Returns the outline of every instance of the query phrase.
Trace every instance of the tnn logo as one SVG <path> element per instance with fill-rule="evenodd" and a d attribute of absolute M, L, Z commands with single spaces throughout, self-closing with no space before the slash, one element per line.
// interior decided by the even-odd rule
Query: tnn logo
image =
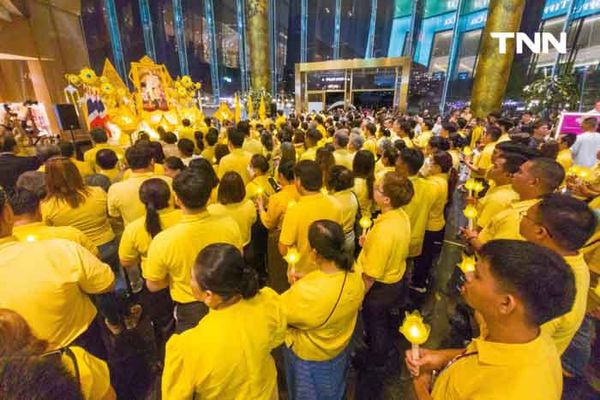
<path fill-rule="evenodd" d="M 491 37 L 499 40 L 499 54 L 506 54 L 507 48 L 507 39 L 515 39 L 516 45 L 516 54 L 522 54 L 524 45 L 528 47 L 534 54 L 541 54 L 548 53 L 550 45 L 559 53 L 566 54 L 567 50 L 567 37 L 566 32 L 561 32 L 558 40 L 552 33 L 546 32 L 538 32 L 534 33 L 534 37 L 532 41 L 526 33 L 518 32 L 492 32 Z"/>

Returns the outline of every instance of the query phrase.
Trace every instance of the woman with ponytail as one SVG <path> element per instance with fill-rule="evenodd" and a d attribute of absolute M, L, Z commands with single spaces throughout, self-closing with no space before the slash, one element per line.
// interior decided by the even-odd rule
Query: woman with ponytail
<path fill-rule="evenodd" d="M 259 290 L 256 271 L 246 265 L 238 248 L 223 242 L 206 246 L 198 255 L 192 268 L 191 286 L 194 297 L 207 305 L 210 311 L 195 327 L 171 338 L 168 343 L 162 380 L 162 398 L 167 399 L 278 399 L 277 374 L 271 351 L 283 342 L 286 326 L 285 315 L 278 296 L 272 289 L 266 287 Z"/>
<path fill-rule="evenodd" d="M 342 399 L 345 392 L 345 384 L 350 358 L 349 344 L 355 327 L 358 311 L 364 297 L 365 289 L 361 274 L 352 270 L 353 260 L 345 248 L 345 236 L 342 228 L 339 224 L 329 220 L 317 220 L 310 225 L 308 235 L 312 258 L 318 269 L 308 274 L 294 284 L 282 297 L 288 321 L 285 356 L 289 398 L 294 399 Z"/>

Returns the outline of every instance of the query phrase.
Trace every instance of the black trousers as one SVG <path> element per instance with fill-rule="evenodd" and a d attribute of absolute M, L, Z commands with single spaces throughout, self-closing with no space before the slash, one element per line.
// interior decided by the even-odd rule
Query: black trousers
<path fill-rule="evenodd" d="M 175 333 L 179 334 L 196 326 L 201 319 L 208 313 L 208 308 L 203 302 L 193 302 L 189 303 L 175 303 Z"/>
<path fill-rule="evenodd" d="M 432 267 L 434 262 L 439 256 L 441 252 L 445 230 L 443 229 L 439 231 L 425 231 L 422 253 L 414 259 L 414 267 L 412 273 L 412 287 L 426 288 L 430 277 Z"/>

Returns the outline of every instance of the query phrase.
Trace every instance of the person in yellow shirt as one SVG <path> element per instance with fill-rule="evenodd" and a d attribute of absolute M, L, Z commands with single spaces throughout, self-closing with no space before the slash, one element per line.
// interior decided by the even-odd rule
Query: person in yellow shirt
<path fill-rule="evenodd" d="M 513 124 L 509 119 L 505 118 L 500 118 L 497 122 L 498 127 L 501 129 L 501 135 L 498 139 L 498 143 L 506 142 L 511 140 L 509 133 L 509 131 L 513 128 Z"/>
<path fill-rule="evenodd" d="M 306 133 L 305 138 L 306 150 L 301 154 L 300 160 L 307 160 L 316 161 L 316 154 L 318 147 L 319 149 L 318 143 L 322 140 L 324 136 L 317 129 L 313 128 L 309 128 Z"/>
<path fill-rule="evenodd" d="M 365 142 L 363 145 L 363 149 L 370 151 L 374 157 L 377 155 L 377 137 L 376 139 L 377 128 L 375 124 L 369 122 L 365 124 L 363 132 L 365 137 Z"/>
<path fill-rule="evenodd" d="M 358 391 L 364 394 L 371 393 L 365 398 L 380 398 L 382 386 L 383 373 L 389 352 L 393 347 L 396 329 L 391 327 L 393 319 L 391 311 L 403 303 L 405 283 L 402 279 L 405 273 L 411 233 L 410 219 L 402 207 L 409 203 L 414 194 L 412 184 L 409 180 L 394 172 L 389 172 L 374 187 L 374 199 L 381 212 L 370 230 L 358 241 L 363 246 L 356 262 L 357 272 L 362 273 L 367 292 L 362 307 L 362 315 L 367 346 L 365 353 L 365 365 L 360 369 L 358 379 L 360 383 Z"/>
<path fill-rule="evenodd" d="M 40 199 L 36 194 L 24 189 L 17 189 L 15 193 L 10 199 L 10 203 L 13 211 L 14 219 L 13 235 L 20 241 L 39 241 L 51 239 L 63 239 L 72 241 L 80 245 L 85 248 L 93 254 L 98 256 L 98 249 L 94 243 L 81 231 L 71 226 L 49 226 L 44 224 L 40 208 Z"/>
<path fill-rule="evenodd" d="M 479 232 L 461 227 L 461 234 L 474 250 L 478 250 L 485 243 L 494 239 L 503 239 L 524 240 L 519 231 L 519 224 L 526 210 L 538 202 L 540 198 L 555 191 L 561 185 L 565 175 L 563 168 L 555 160 L 539 157 L 522 164 L 517 172 L 513 175 L 512 188 L 519 196 L 519 201 L 511 203 L 509 208 L 492 217 L 487 225 Z"/>
<path fill-rule="evenodd" d="M 0 308 L 0 356 L 4 360 L 8 358 L 40 358 L 62 366 L 77 380 L 84 399 L 89 400 L 115 400 L 116 396 L 110 382 L 109 370 L 106 362 L 93 356 L 79 346 L 71 346 L 63 347 L 59 350 L 49 351 L 47 341 L 39 339 L 33 335 L 30 327 L 20 314 L 8 309 Z M 27 382 L 35 386 L 37 382 Z M 9 396 L 3 389 L 3 394 Z M 22 392 L 21 396 L 26 396 Z"/>
<path fill-rule="evenodd" d="M 174 156 L 165 158 L 164 167 L 164 175 L 172 179 L 173 179 L 182 171 L 187 167 L 185 165 L 179 157 L 172 157 Z"/>
<path fill-rule="evenodd" d="M 78 160 L 75 156 L 75 148 L 72 142 L 59 142 L 60 152 L 62 156 L 70 158 L 71 160 L 76 166 L 80 173 L 84 179 L 88 176 L 93 174 L 94 172 L 88 162 Z"/>
<path fill-rule="evenodd" d="M 460 168 L 461 156 L 461 149 L 463 148 L 465 139 L 457 133 L 449 134 L 448 141 L 451 148 L 447 151 L 452 158 L 452 166 L 457 172 Z"/>
<path fill-rule="evenodd" d="M 186 118 L 185 118 L 181 120 L 181 125 L 177 131 L 177 134 L 178 140 L 185 139 L 192 141 L 192 143 L 195 143 L 195 139 L 194 130 L 193 128 L 190 120 Z"/>
<path fill-rule="evenodd" d="M 199 398 L 215 400 L 220 399 L 243 400 L 247 399 L 268 400 L 278 398 L 277 373 L 271 351 L 280 345 L 285 338 L 286 318 L 279 296 L 271 289 L 266 287 L 259 290 L 256 272 L 245 264 L 238 248 L 228 244 L 220 243 L 209 245 L 202 250 L 192 264 L 191 283 L 193 296 L 210 309 L 207 316 L 191 329 L 181 334 L 172 336 L 167 345 L 162 382 L 162 399 L 182 399 Z"/>
<path fill-rule="evenodd" d="M 358 314 L 364 295 L 364 283 L 360 274 L 354 270 L 352 256 L 346 252 L 344 231 L 340 225 L 328 220 L 317 220 L 310 225 L 308 235 L 311 252 L 310 257 L 318 267 L 296 283 L 280 297 L 284 306 L 288 325 L 285 342 L 286 346 L 285 353 L 287 385 L 290 398 L 301 398 L 306 395 L 315 398 L 326 393 L 328 398 L 344 398 L 351 351 L 349 344 L 353 334 Z"/>
<path fill-rule="evenodd" d="M 110 149 L 101 149 L 96 154 L 96 173 L 106 176 L 110 181 L 112 183 L 118 182 L 122 180 L 124 176 L 124 171 L 121 170 L 116 153 Z"/>
<path fill-rule="evenodd" d="M 353 192 L 354 182 L 354 177 L 352 171 L 339 164 L 331 168 L 326 186 L 330 194 L 339 202 L 342 215 L 342 226 L 346 239 L 345 246 L 345 250 L 351 258 L 354 254 L 355 250 L 355 235 L 354 228 L 359 207 L 357 195 Z"/>
<path fill-rule="evenodd" d="M 375 181 L 374 171 L 375 161 L 373 153 L 366 149 L 364 150 L 359 150 L 356 154 L 353 162 L 354 186 L 353 190 L 358 199 L 359 206 L 361 217 L 365 217 L 370 218 L 373 210 L 373 185 Z"/>
<path fill-rule="evenodd" d="M 484 147 L 478 157 L 473 161 L 466 160 L 465 165 L 471 170 L 474 177 L 485 178 L 487 171 L 491 168 L 492 162 L 492 156 L 495 147 L 501 134 L 501 132 L 499 128 L 495 126 L 490 126 L 486 132 L 483 141 Z"/>
<path fill-rule="evenodd" d="M 409 149 L 405 148 L 400 151 L 399 156 L 396 161 L 396 172 L 410 180 L 413 186 L 414 194 L 410 202 L 406 205 L 403 208 L 409 217 L 411 225 L 411 236 L 408 257 L 416 257 L 421 255 L 423 246 L 424 238 L 430 212 L 436 198 L 437 190 L 436 184 L 427 179 L 419 176 L 418 173 L 424 162 L 424 155 L 418 148 Z"/>
<path fill-rule="evenodd" d="M 108 211 L 109 215 L 114 218 L 122 219 L 125 226 L 144 215 L 145 211 L 144 206 L 140 200 L 138 195 L 141 184 L 146 180 L 156 177 L 165 180 L 170 186 L 172 181 L 169 177 L 162 175 L 155 175 L 151 148 L 146 145 L 138 144 L 127 149 L 126 154 L 126 160 L 132 172 L 130 177 L 120 182 L 114 183 L 109 189 L 107 197 Z"/>
<path fill-rule="evenodd" d="M 348 148 L 353 160 L 356 153 L 362 149 L 365 142 L 365 139 L 361 136 L 360 131 L 358 128 L 353 128 L 350 134 Z"/>
<path fill-rule="evenodd" d="M 581 325 L 585 315 L 590 281 L 590 272 L 583 256 L 579 251 L 593 234 L 596 228 L 597 223 L 595 215 L 585 202 L 563 194 L 551 194 L 546 196 L 537 204 L 529 208 L 521 221 L 520 228 L 521 235 L 527 240 L 547 248 L 562 256 L 571 269 L 575 277 L 575 301 L 569 312 L 542 325 L 542 331 L 550 336 L 556 345 L 558 351 L 562 356 Z M 573 369 L 568 367 L 578 363 L 577 359 L 563 358 L 563 365 L 568 368 L 566 372 L 572 375 L 581 371 L 585 367 Z"/>
<path fill-rule="evenodd" d="M 241 149 L 253 155 L 263 154 L 263 147 L 261 143 L 257 138 L 252 136 L 250 130 L 250 125 L 248 121 L 240 121 L 237 125 L 237 130 L 241 132 L 244 136 L 244 141 Z"/>
<path fill-rule="evenodd" d="M 257 154 L 252 156 L 249 166 L 251 181 L 246 186 L 246 195 L 250 198 L 254 199 L 258 197 L 262 197 L 267 201 L 276 192 L 276 183 L 272 177 L 268 175 L 269 168 L 269 164 L 267 160 L 263 155 Z"/>
<path fill-rule="evenodd" d="M 206 159 L 211 163 L 215 163 L 215 147 L 218 141 L 218 132 L 216 128 L 211 127 L 206 134 L 204 140 L 205 138 L 206 145 L 204 149 L 201 153 L 201 156 Z"/>
<path fill-rule="evenodd" d="M 352 169 L 352 165 L 353 157 L 347 148 L 349 141 L 349 136 L 346 130 L 340 130 L 335 133 L 333 145 L 335 150 L 334 149 L 333 155 L 335 159 L 335 164 L 343 166 L 350 170 Z"/>
<path fill-rule="evenodd" d="M 280 255 L 285 256 L 290 248 L 295 247 L 299 253 L 299 261 L 294 265 L 288 265 L 288 279 L 290 283 L 301 278 L 315 268 L 311 263 L 309 255 L 310 251 L 308 240 L 308 228 L 312 222 L 322 219 L 329 219 L 338 223 L 342 223 L 342 215 L 339 203 L 333 198 L 321 192 L 323 181 L 321 170 L 315 161 L 303 160 L 296 164 L 294 171 L 296 187 L 301 196 L 296 204 L 288 208 L 283 220 L 279 244 Z"/>
<path fill-rule="evenodd" d="M 571 148 L 576 140 L 576 134 L 565 134 L 560 136 L 558 144 L 559 144 L 559 150 L 558 154 L 556 158 L 557 162 L 563 166 L 564 170 L 567 171 L 572 167 L 573 163 L 573 158 Z"/>
<path fill-rule="evenodd" d="M 206 307 L 193 296 L 190 286 L 190 267 L 199 251 L 213 243 L 229 243 L 242 250 L 241 234 L 237 223 L 231 217 L 210 215 L 206 207 L 211 191 L 211 177 L 193 168 L 188 168 L 177 176 L 173 183 L 177 203 L 182 211 L 181 221 L 156 235 L 150 244 L 146 263 L 142 272 L 148 289 L 154 293 L 168 287 L 175 306 L 176 333 L 180 333 L 195 326 L 207 311 Z"/>
<path fill-rule="evenodd" d="M 315 124 L 316 124 L 315 128 L 320 132 L 323 138 L 327 138 L 329 136 L 327 132 L 327 128 L 324 125 L 323 117 L 320 115 L 316 115 L 314 119 Z"/>
<path fill-rule="evenodd" d="M 572 306 L 575 296 L 575 286 L 573 273 L 558 254 L 537 245 L 526 242 L 510 240 L 495 240 L 485 244 L 481 250 L 475 272 L 468 273 L 462 294 L 468 304 L 480 313 L 488 328 L 488 335 L 473 340 L 465 349 L 431 350 L 421 347 L 418 359 L 413 358 L 411 350 L 406 351 L 406 363 L 412 376 L 416 398 L 420 400 L 431 399 L 435 400 L 448 399 L 462 400 L 499 398 L 506 399 L 560 400 L 562 392 L 562 378 L 559 355 L 553 343 L 540 329 L 541 325 L 567 312 Z M 440 371 L 430 393 L 432 370 Z"/>
<path fill-rule="evenodd" d="M 244 133 L 233 127 L 228 129 L 227 135 L 228 139 L 228 146 L 230 153 L 221 158 L 218 165 L 217 175 L 221 179 L 225 173 L 230 171 L 237 172 L 242 178 L 246 185 L 250 180 L 248 168 L 252 154 L 242 149 L 245 137 L 244 138 Z"/>
<path fill-rule="evenodd" d="M 98 311 L 88 295 L 112 291 L 115 277 L 109 266 L 103 263 L 87 250 L 73 242 L 61 239 L 31 242 L 18 242 L 12 234 L 13 226 L 13 214 L 4 190 L 0 189 L 0 282 L 0 303 L 2 307 L 10 309 L 20 314 L 28 323 L 36 336 L 48 341 L 50 351 L 75 343 L 81 345 L 96 356 L 106 356 L 95 320 Z"/>
<path fill-rule="evenodd" d="M 89 165 L 91 169 L 97 172 L 96 158 L 96 154 L 99 150 L 106 149 L 110 149 L 114 151 L 119 159 L 122 159 L 124 155 L 123 150 L 118 146 L 108 144 L 108 137 L 105 128 L 95 128 L 90 131 L 90 135 L 95 146 L 86 151 L 83 156 L 85 162 Z"/>
<path fill-rule="evenodd" d="M 381 157 L 378 163 L 379 167 L 376 163 L 375 170 L 375 182 L 379 182 L 389 172 L 395 172 L 395 166 L 396 160 L 398 156 L 398 150 L 394 146 L 388 145 L 384 145 Z"/>
<path fill-rule="evenodd" d="M 413 148 L 414 146 L 413 140 L 414 134 L 412 123 L 408 121 L 404 121 L 400 119 L 396 119 L 394 122 L 393 129 L 398 137 L 399 139 L 403 141 L 407 148 Z"/>
<path fill-rule="evenodd" d="M 424 149 L 433 135 L 432 131 L 434 123 L 430 120 L 424 120 L 421 125 L 422 132 L 416 137 L 413 140 L 414 145 L 420 149 Z"/>

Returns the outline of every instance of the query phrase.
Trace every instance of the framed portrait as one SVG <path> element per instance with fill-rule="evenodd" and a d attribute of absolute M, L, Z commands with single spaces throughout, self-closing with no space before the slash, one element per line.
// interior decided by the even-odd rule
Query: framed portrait
<path fill-rule="evenodd" d="M 167 89 L 170 78 L 165 66 L 156 64 L 148 57 L 144 57 L 139 62 L 131 64 L 130 78 L 136 89 L 136 99 L 138 111 L 148 113 L 169 111 L 169 101 Z"/>

